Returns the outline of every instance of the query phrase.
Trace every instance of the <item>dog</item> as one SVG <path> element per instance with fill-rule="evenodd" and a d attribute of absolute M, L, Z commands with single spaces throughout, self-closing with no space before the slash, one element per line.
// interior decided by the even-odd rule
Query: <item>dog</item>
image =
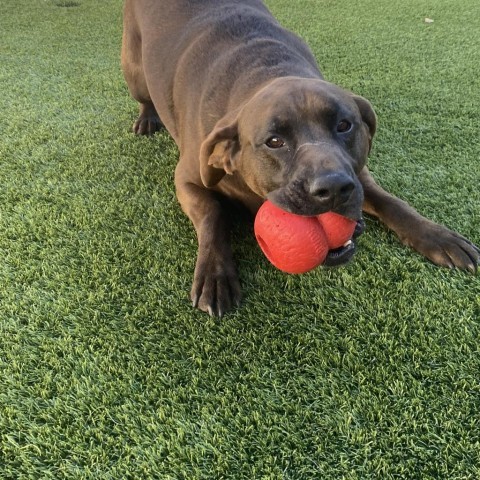
<path fill-rule="evenodd" d="M 376 127 L 376 116 L 370 102 L 323 79 L 311 50 L 300 38 L 280 25 L 260 0 L 126 0 L 124 8 L 124 26 L 122 46 L 122 69 L 131 94 L 139 103 L 141 109 L 132 130 L 139 135 L 151 135 L 164 126 L 178 145 L 180 156 L 175 172 L 175 187 L 181 207 L 193 223 L 198 239 L 198 252 L 191 295 L 192 304 L 211 315 L 221 316 L 232 307 L 240 304 L 241 290 L 229 240 L 230 200 L 241 202 L 254 214 L 266 198 L 289 213 L 310 216 L 332 211 L 360 222 L 363 211 L 378 218 L 397 234 L 400 240 L 438 265 L 476 271 L 480 258 L 480 250 L 462 236 L 425 218 L 405 202 L 386 192 L 374 181 L 366 165 Z M 348 260 L 351 255 L 339 253 L 340 260 Z"/>

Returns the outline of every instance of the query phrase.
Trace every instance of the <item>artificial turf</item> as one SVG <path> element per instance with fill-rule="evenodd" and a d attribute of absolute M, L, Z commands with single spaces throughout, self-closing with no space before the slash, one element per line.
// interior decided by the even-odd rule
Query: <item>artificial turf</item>
<path fill-rule="evenodd" d="M 480 277 L 438 268 L 405 247 L 378 222 L 367 218 L 368 232 L 361 237 L 355 261 L 339 270 L 320 269 L 302 276 L 286 276 L 269 265 L 253 239 L 251 224 L 241 224 L 234 229 L 234 246 L 245 297 L 242 307 L 219 321 L 193 309 L 188 300 L 196 251 L 195 233 L 176 202 L 172 179 L 178 150 L 165 132 L 150 138 L 137 138 L 128 131 L 137 113 L 120 71 L 121 0 L 1 0 L 0 11 L 0 479 L 246 479 L 479 479 L 480 473 Z M 380 121 L 369 165 L 380 183 L 418 208 L 421 212 L 480 243 L 479 140 L 480 77 L 478 71 L 480 12 L 477 0 L 404 0 L 355 0 L 347 3 L 324 0 L 267 0 L 269 6 L 284 25 L 297 31 L 311 46 L 327 78 L 372 100 Z"/>

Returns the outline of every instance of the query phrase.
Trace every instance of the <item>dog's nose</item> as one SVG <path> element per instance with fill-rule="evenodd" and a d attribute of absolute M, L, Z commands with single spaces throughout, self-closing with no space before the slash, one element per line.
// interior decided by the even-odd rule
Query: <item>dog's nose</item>
<path fill-rule="evenodd" d="M 347 175 L 343 173 L 328 173 L 313 179 L 309 185 L 309 193 L 319 201 L 326 204 L 339 204 L 347 201 L 355 188 L 355 185 L 352 179 Z"/>

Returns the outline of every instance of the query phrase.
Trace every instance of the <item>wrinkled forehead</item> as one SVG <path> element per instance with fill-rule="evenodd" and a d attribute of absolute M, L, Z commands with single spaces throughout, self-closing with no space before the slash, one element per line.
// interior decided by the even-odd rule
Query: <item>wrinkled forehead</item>
<path fill-rule="evenodd" d="M 245 114 L 247 125 L 251 129 L 268 124 L 270 128 L 277 129 L 287 125 L 302 124 L 311 121 L 317 122 L 337 119 L 339 115 L 351 117 L 358 114 L 358 109 L 352 97 L 349 93 L 334 85 L 327 82 L 315 79 L 282 79 L 273 82 L 256 94 L 245 108 Z"/>

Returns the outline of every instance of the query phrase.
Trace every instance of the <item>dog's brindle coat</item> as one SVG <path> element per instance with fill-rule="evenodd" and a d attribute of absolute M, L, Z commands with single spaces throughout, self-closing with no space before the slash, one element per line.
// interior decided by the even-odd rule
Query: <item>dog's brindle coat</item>
<path fill-rule="evenodd" d="M 136 134 L 152 134 L 164 124 L 179 147 L 180 157 L 175 173 L 177 195 L 182 207 L 193 223 L 197 233 L 199 248 L 191 296 L 194 305 L 211 314 L 221 315 L 233 305 L 239 305 L 241 294 L 229 240 L 228 227 L 229 214 L 222 199 L 226 196 L 241 201 L 254 213 L 266 198 L 289 212 L 310 216 L 331 210 L 358 220 L 362 210 L 377 217 L 396 233 L 402 241 L 439 265 L 476 271 L 480 255 L 480 250 L 462 236 L 426 219 L 404 202 L 386 192 L 374 182 L 365 164 L 376 127 L 376 117 L 368 101 L 323 80 L 312 53 L 302 40 L 280 26 L 260 0 L 125 0 L 122 66 L 131 94 L 140 104 L 140 116 L 133 126 Z"/>

